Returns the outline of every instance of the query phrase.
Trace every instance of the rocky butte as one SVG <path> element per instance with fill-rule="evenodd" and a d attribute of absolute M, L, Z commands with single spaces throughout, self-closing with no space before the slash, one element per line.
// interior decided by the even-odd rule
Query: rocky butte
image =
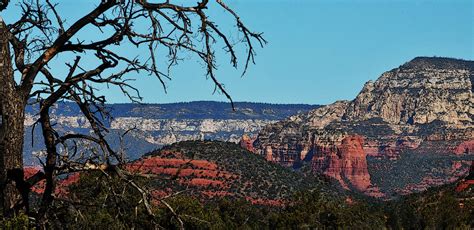
<path fill-rule="evenodd" d="M 271 161 L 290 167 L 302 170 L 309 167 L 313 173 L 323 174 L 336 180 L 345 188 L 365 193 L 369 195 L 387 197 L 424 190 L 428 187 L 454 182 L 468 173 L 474 154 L 474 61 L 432 57 L 418 57 L 399 67 L 384 73 L 374 82 L 368 81 L 353 101 L 339 101 L 303 114 L 294 115 L 285 120 L 268 125 L 260 131 L 255 141 L 247 138 L 242 146 L 252 146 L 251 150 Z"/>

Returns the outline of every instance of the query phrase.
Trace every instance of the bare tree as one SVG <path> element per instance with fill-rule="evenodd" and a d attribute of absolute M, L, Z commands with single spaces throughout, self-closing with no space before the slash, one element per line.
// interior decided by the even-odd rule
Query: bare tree
<path fill-rule="evenodd" d="M 215 75 L 216 63 L 216 46 L 224 47 L 224 51 L 229 55 L 231 64 L 237 68 L 237 60 L 239 45 L 246 49 L 243 65 L 244 74 L 250 63 L 254 63 L 255 44 L 262 46 L 266 43 L 261 34 L 250 31 L 238 15 L 221 0 L 212 1 L 202 0 L 194 4 L 177 4 L 167 0 L 151 2 L 144 0 L 98 0 L 92 10 L 72 23 L 67 23 L 56 4 L 48 0 L 25 0 L 17 5 L 9 4 L 9 0 L 0 0 L 0 11 L 15 7 L 21 9 L 21 16 L 18 21 L 8 24 L 0 20 L 0 109 L 2 116 L 0 135 L 0 189 L 4 214 L 9 215 L 20 210 L 30 213 L 28 197 L 29 190 L 37 181 L 45 179 L 46 183 L 39 213 L 46 213 L 54 199 L 55 180 L 58 175 L 74 171 L 119 168 L 124 162 L 123 157 L 107 143 L 105 138 L 108 131 L 104 121 L 111 118 L 105 106 L 106 98 L 96 90 L 100 84 L 119 88 L 133 103 L 142 100 L 138 89 L 132 85 L 133 75 L 144 74 L 155 76 L 166 90 L 165 80 L 170 79 L 169 69 L 178 63 L 183 55 L 193 55 L 205 65 L 206 76 L 215 84 L 215 90 L 223 94 L 232 102 L 231 97 Z M 37 103 L 39 107 L 39 117 L 37 123 L 41 125 L 47 155 L 44 161 L 44 170 L 26 181 L 24 180 L 22 151 L 23 147 L 25 110 L 28 103 Z M 93 131 L 89 134 L 73 133 L 62 133 L 57 131 L 50 117 L 50 108 L 62 100 L 75 101 Z M 234 38 L 224 32 L 208 15 L 209 9 L 222 9 L 233 19 L 238 36 Z M 132 45 L 138 48 L 145 47 L 147 52 L 135 58 L 121 53 L 119 46 Z M 56 57 L 65 63 L 69 71 L 64 75 L 47 65 Z M 81 30 L 97 30 L 97 37 L 81 37 Z M 78 151 L 77 144 L 88 141 L 93 147 L 85 151 Z M 166 55 L 162 56 L 158 55 L 158 51 L 166 50 Z M 159 68 L 160 64 L 166 63 L 165 69 Z M 76 58 L 65 60 L 71 54 Z M 90 63 L 97 65 L 90 69 Z M 126 176 L 120 170 L 119 175 Z"/>

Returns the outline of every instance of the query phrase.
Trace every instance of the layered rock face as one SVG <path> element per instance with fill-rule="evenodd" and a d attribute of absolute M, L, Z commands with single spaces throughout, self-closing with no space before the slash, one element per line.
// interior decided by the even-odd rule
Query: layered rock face
<path fill-rule="evenodd" d="M 337 179 L 345 189 L 354 188 L 358 190 L 364 191 L 368 189 L 370 185 L 370 178 L 367 166 L 366 154 L 363 149 L 364 139 L 360 136 L 348 136 L 343 139 L 334 143 L 327 143 L 323 146 L 316 144 L 316 150 L 312 159 L 312 167 L 314 171 Z"/>
<path fill-rule="evenodd" d="M 163 146 L 182 141 L 193 140 L 218 140 L 238 143 L 243 134 L 254 135 L 264 126 L 300 112 L 306 112 L 318 106 L 304 105 L 278 105 L 259 103 L 237 103 L 234 111 L 229 103 L 213 102 L 192 102 L 188 103 L 158 104 L 139 105 L 135 104 L 114 104 L 109 106 L 113 119 L 103 122 L 109 127 L 108 140 L 114 149 L 124 148 L 129 159 L 136 159 L 146 152 L 152 151 Z M 63 133 L 69 132 L 82 133 L 90 133 L 90 128 L 85 117 L 81 116 L 80 110 L 72 103 L 65 102 L 52 109 L 52 119 L 58 132 Z M 27 129 L 25 137 L 25 153 L 26 165 L 38 164 L 36 156 L 40 157 L 45 153 L 40 129 L 34 129 L 33 141 L 31 134 L 33 125 L 37 120 L 38 108 L 29 107 L 26 117 L 25 125 Z M 123 140 L 124 144 L 119 142 L 121 134 L 127 133 Z"/>
<path fill-rule="evenodd" d="M 354 101 L 350 103 L 345 112 L 344 118 L 348 120 L 358 120 L 379 117 L 391 124 L 426 124 L 438 120 L 462 127 L 473 123 L 474 116 L 474 99 L 472 93 L 472 84 L 473 66 L 472 62 L 438 58 L 416 58 L 401 67 L 385 73 L 375 82 L 368 82 Z"/>
<path fill-rule="evenodd" d="M 357 97 L 351 101 L 342 101 L 298 115 L 265 127 L 259 134 L 253 145 L 255 152 L 270 160 L 286 166 L 297 168 L 310 163 L 314 172 L 324 174 L 337 180 L 345 187 L 371 194 L 378 187 L 386 194 L 414 192 L 420 189 L 410 189 L 411 185 L 424 182 L 423 188 L 450 182 L 453 178 L 468 174 L 474 150 L 474 95 L 473 91 L 474 79 L 474 62 L 445 58 L 432 58 L 420 57 L 383 74 L 376 82 L 367 82 Z"/>

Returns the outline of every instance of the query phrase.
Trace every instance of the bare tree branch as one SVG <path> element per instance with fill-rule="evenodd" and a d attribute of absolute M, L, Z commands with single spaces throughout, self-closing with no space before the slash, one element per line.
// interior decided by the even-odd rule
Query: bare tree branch
<path fill-rule="evenodd" d="M 46 154 L 43 174 L 39 174 L 27 182 L 28 187 L 42 179 L 46 179 L 45 191 L 43 195 L 41 211 L 46 213 L 54 197 L 55 182 L 57 175 L 76 171 L 101 170 L 117 167 L 117 171 L 121 177 L 142 194 L 145 207 L 152 216 L 148 192 L 130 179 L 120 168 L 125 162 L 124 151 L 114 151 L 107 141 L 108 129 L 106 123 L 112 119 L 107 108 L 105 96 L 99 92 L 100 87 L 114 87 L 132 102 L 141 102 L 140 89 L 134 86 L 135 75 L 150 75 L 157 78 L 166 93 L 166 82 L 172 79 L 171 69 L 187 56 L 194 56 L 204 65 L 206 77 L 211 79 L 216 91 L 223 94 L 234 106 L 231 95 L 216 75 L 216 45 L 223 45 L 223 51 L 229 55 L 231 66 L 238 68 L 239 52 L 236 46 L 242 45 L 246 47 L 245 59 L 242 76 L 246 73 L 250 63 L 254 63 L 255 54 L 254 41 L 263 46 L 266 42 L 261 33 L 251 32 L 237 14 L 221 0 L 200 0 L 196 3 L 173 3 L 169 1 L 153 2 L 145 0 L 109 0 L 97 1 L 97 5 L 84 15 L 69 25 L 57 6 L 63 2 L 28 0 L 24 0 L 15 8 L 21 16 L 19 20 L 7 26 L 5 33 L 13 51 L 12 66 L 21 77 L 20 82 L 15 82 L 14 76 L 10 79 L 11 87 L 25 103 L 39 103 L 39 118 L 37 123 L 41 124 Z M 49 110 L 62 99 L 76 103 L 92 132 L 88 134 L 66 132 L 57 130 Z M 235 41 L 209 16 L 208 12 L 213 6 L 222 9 L 233 18 L 237 31 L 243 38 Z M 119 47 L 131 46 L 142 51 L 136 58 L 120 51 Z M 63 62 L 69 70 L 66 75 L 52 67 L 53 59 Z M 83 30 L 98 31 L 97 36 L 89 37 L 80 36 Z M 0 11 L 7 9 L 9 0 L 0 0 Z M 164 202 L 175 216 L 183 228 L 183 223 L 170 206 Z M 79 149 L 78 145 L 87 145 L 87 150 Z M 75 56 L 72 61 L 63 58 Z"/>

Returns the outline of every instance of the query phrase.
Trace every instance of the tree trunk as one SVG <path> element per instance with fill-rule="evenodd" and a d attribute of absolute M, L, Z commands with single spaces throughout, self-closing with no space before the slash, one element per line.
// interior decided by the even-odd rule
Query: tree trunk
<path fill-rule="evenodd" d="M 12 61 L 10 54 L 7 29 L 2 20 L 0 20 L 0 110 L 1 114 L 0 139 L 0 199 L 4 214 L 8 215 L 20 205 L 28 207 L 27 193 L 24 189 L 23 160 L 24 122 L 25 97 L 17 87 L 13 76 Z M 18 203 L 22 200 L 22 204 Z"/>
<path fill-rule="evenodd" d="M 44 140 L 46 146 L 47 154 L 46 165 L 44 168 L 46 180 L 45 190 L 44 190 L 42 203 L 40 211 L 40 214 L 46 214 L 47 210 L 53 201 L 53 194 L 55 186 L 54 175 L 54 170 L 56 165 L 57 155 L 57 148 L 56 150 L 54 131 L 52 127 L 50 118 L 49 113 L 49 108 L 44 108 L 42 105 L 40 115 L 40 120 L 42 127 L 43 134 Z"/>

